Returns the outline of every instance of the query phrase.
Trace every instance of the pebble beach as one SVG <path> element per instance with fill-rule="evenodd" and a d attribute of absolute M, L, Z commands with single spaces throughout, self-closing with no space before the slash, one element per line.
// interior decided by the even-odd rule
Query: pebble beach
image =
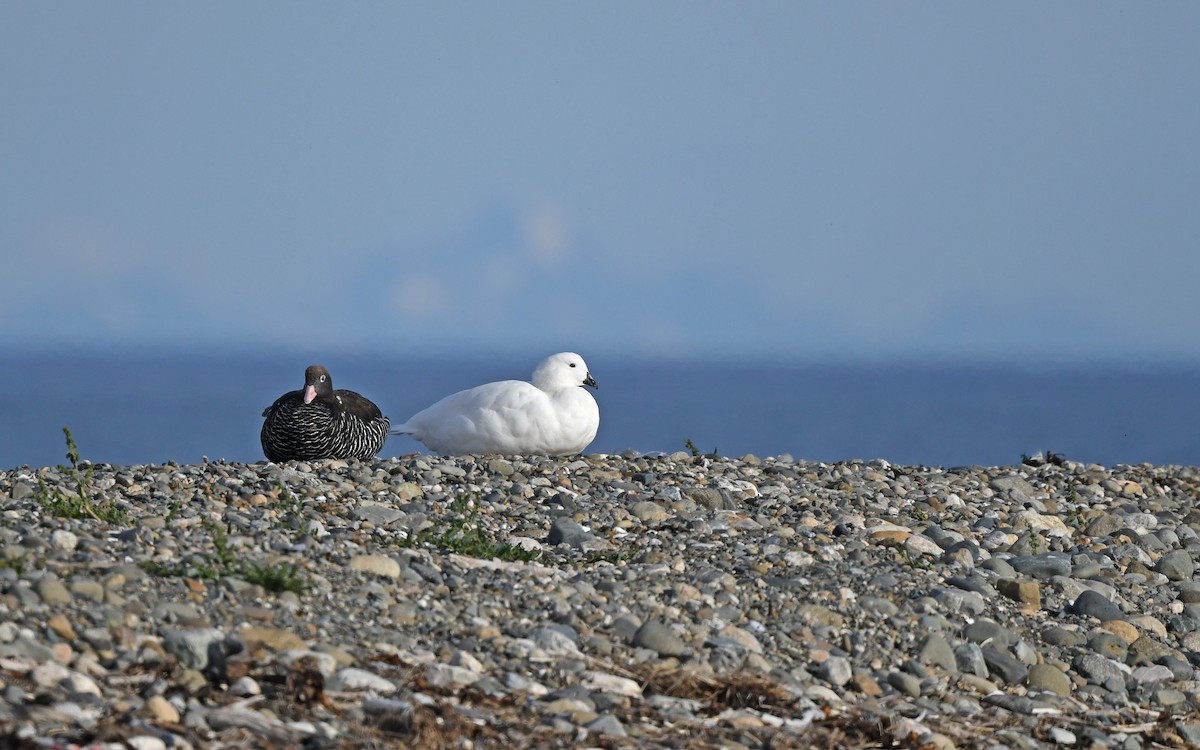
<path fill-rule="evenodd" d="M 0 746 L 21 748 L 633 748 L 909 747 L 913 748 L 1200 747 L 1200 583 L 1193 575 L 1200 550 L 1200 469 L 1175 466 L 1097 466 L 1067 460 L 1039 465 L 940 468 L 867 461 L 816 463 L 785 456 L 736 458 L 679 453 L 566 457 L 418 456 L 346 462 L 28 467 L 0 472 Z"/>

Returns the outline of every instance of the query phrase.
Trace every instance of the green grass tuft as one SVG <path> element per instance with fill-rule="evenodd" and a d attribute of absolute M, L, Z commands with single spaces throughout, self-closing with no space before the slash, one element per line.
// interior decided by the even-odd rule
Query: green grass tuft
<path fill-rule="evenodd" d="M 277 594 L 286 590 L 301 595 L 308 587 L 308 583 L 297 565 L 284 563 L 268 564 L 241 559 L 229 545 L 227 532 L 218 523 L 206 522 L 203 526 L 208 532 L 213 551 L 203 555 L 203 563 L 162 563 L 151 561 L 143 562 L 140 567 L 149 574 L 160 577 L 187 577 L 203 580 L 216 580 L 227 577 L 239 578 Z"/>
<path fill-rule="evenodd" d="M 449 509 L 453 516 L 446 521 L 409 535 L 400 545 L 408 548 L 428 546 L 476 558 L 527 562 L 541 558 L 541 550 L 529 549 L 506 542 L 497 542 L 488 536 L 478 518 L 478 510 L 471 495 L 461 494 L 451 502 Z"/>
<path fill-rule="evenodd" d="M 308 585 L 298 566 L 291 564 L 283 564 L 269 565 L 253 562 L 245 562 L 239 566 L 242 580 L 261 586 L 268 591 L 279 593 L 285 591 L 290 591 L 299 595 L 305 592 Z"/>
<path fill-rule="evenodd" d="M 129 519 L 128 513 L 119 507 L 114 499 L 108 499 L 95 503 L 90 498 L 93 492 L 92 481 L 94 467 L 89 464 L 81 469 L 82 460 L 70 429 L 64 425 L 63 430 L 67 445 L 67 456 L 70 466 L 59 464 L 59 470 L 73 480 L 75 487 L 75 494 L 69 494 L 57 489 L 51 489 L 43 480 L 39 479 L 39 488 L 35 494 L 35 498 L 43 507 L 56 516 L 77 519 L 90 518 L 103 522 L 114 524 L 126 524 Z"/>

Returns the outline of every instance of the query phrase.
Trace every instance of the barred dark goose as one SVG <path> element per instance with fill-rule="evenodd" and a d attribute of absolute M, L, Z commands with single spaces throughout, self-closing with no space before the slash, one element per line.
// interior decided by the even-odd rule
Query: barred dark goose
<path fill-rule="evenodd" d="M 260 437 L 264 453 L 269 461 L 368 458 L 374 457 L 382 448 L 391 424 L 373 402 L 353 391 L 333 389 L 331 377 L 325 366 L 313 365 L 306 368 L 304 388 L 284 394 L 262 413 L 265 418 Z"/>

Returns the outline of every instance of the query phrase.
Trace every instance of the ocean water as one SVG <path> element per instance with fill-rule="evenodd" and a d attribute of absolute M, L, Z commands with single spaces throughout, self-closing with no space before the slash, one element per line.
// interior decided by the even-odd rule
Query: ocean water
<path fill-rule="evenodd" d="M 1024 454 L 1049 449 L 1076 460 L 1107 465 L 1144 462 L 1200 465 L 1200 367 L 1133 368 L 1081 365 L 1035 370 L 992 364 L 836 364 L 736 363 L 729 361 L 623 361 L 610 357 L 589 357 L 601 410 L 601 430 L 587 452 L 676 451 L 689 439 L 700 449 L 733 456 L 791 454 L 794 458 L 827 461 L 882 458 L 897 463 L 951 466 L 1013 464 Z M 64 426 L 69 426 L 85 460 L 121 464 L 199 461 L 203 458 L 250 462 L 263 460 L 258 440 L 262 411 L 282 392 L 300 387 L 304 366 L 319 360 L 303 353 L 57 352 L 8 352 L 0 357 L 0 468 L 53 465 L 65 462 Z M 336 387 L 356 390 L 373 399 L 396 424 L 448 393 L 491 380 L 528 377 L 536 358 L 408 359 L 344 355 L 320 359 L 331 369 Z M 409 437 L 392 436 L 381 455 L 401 455 L 424 449 Z"/>

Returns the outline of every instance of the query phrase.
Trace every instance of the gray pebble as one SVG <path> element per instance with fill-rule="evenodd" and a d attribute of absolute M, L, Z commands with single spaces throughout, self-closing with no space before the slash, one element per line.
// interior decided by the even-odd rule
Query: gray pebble
<path fill-rule="evenodd" d="M 49 576 L 42 576 L 36 582 L 34 588 L 42 603 L 49 605 L 58 605 L 67 604 L 71 599 L 70 593 L 64 584 L 56 578 Z"/>
<path fill-rule="evenodd" d="M 1018 573 L 1046 581 L 1056 575 L 1070 575 L 1072 571 L 1072 563 L 1067 555 L 1060 553 L 1046 553 L 1032 556 L 1020 556 L 1011 558 L 1007 561 Z"/>
<path fill-rule="evenodd" d="M 1051 665 L 1043 663 L 1031 666 L 1026 676 L 1026 684 L 1030 687 L 1049 691 L 1062 696 L 1069 696 L 1071 692 L 1071 681 L 1065 672 Z"/>
<path fill-rule="evenodd" d="M 927 665 L 936 666 L 952 674 L 957 672 L 958 667 L 953 648 L 942 635 L 934 633 L 925 637 L 918 653 L 918 658 Z"/>
<path fill-rule="evenodd" d="M 1130 675 L 1134 682 L 1139 685 L 1156 683 L 1176 679 L 1171 669 L 1162 665 L 1154 665 L 1135 668 Z"/>
<path fill-rule="evenodd" d="M 988 667 L 981 649 L 976 643 L 964 643 L 954 647 L 954 654 L 958 671 L 980 677 L 988 677 Z"/>
<path fill-rule="evenodd" d="M 209 645 L 224 640 L 224 634 L 220 629 L 212 628 L 196 628 L 188 629 L 168 628 L 163 631 L 163 647 L 178 659 L 183 666 L 201 670 L 208 666 L 209 656 Z"/>
<path fill-rule="evenodd" d="M 1001 493 L 1005 493 L 1014 501 L 1018 503 L 1028 503 L 1033 501 L 1035 493 L 1033 486 L 1026 480 L 1020 477 L 1011 475 L 994 478 L 990 483 L 991 488 Z"/>
<path fill-rule="evenodd" d="M 1111 633 L 1100 631 L 1093 634 L 1087 641 L 1088 648 L 1097 654 L 1117 661 L 1124 662 L 1128 653 L 1129 644 L 1123 639 Z"/>
<path fill-rule="evenodd" d="M 1170 581 L 1183 581 L 1192 579 L 1195 566 L 1191 554 L 1184 550 L 1174 550 L 1163 555 L 1155 566 L 1155 570 L 1163 575 Z"/>
<path fill-rule="evenodd" d="M 568 632 L 561 628 L 551 627 L 542 627 L 534 632 L 533 639 L 538 648 L 553 656 L 566 656 L 579 655 L 579 650 L 575 640 Z"/>
<path fill-rule="evenodd" d="M 1044 642 L 1050 645 L 1057 646 L 1079 646 L 1084 644 L 1087 640 L 1086 636 L 1082 633 L 1076 630 L 1071 630 L 1057 626 L 1051 626 L 1042 631 L 1041 637 Z"/>
<path fill-rule="evenodd" d="M 563 518 L 556 518 L 552 524 L 547 539 L 547 543 L 552 546 L 556 546 L 560 544 L 566 544 L 572 547 L 579 548 L 593 536 L 579 524 L 569 519 Z"/>
<path fill-rule="evenodd" d="M 843 657 L 831 656 L 818 666 L 816 674 L 834 686 L 840 687 L 846 684 L 852 678 L 852 667 L 850 661 Z"/>
<path fill-rule="evenodd" d="M 1094 654 L 1082 654 L 1073 660 L 1072 665 L 1075 670 L 1093 684 L 1102 685 L 1107 689 L 1111 691 L 1114 685 L 1120 685 L 1122 691 L 1124 687 L 1124 673 L 1117 663 L 1105 657 Z"/>
<path fill-rule="evenodd" d="M 1008 684 L 1013 685 L 1021 684 L 1024 680 L 1028 671 L 1028 667 L 1005 650 L 990 646 L 984 646 L 981 650 L 985 662 L 991 674 L 995 675 Z"/>
<path fill-rule="evenodd" d="M 352 518 L 367 521 L 376 526 L 385 526 L 403 518 L 406 514 L 401 510 L 384 504 L 366 504 L 357 506 L 350 514 Z"/>
<path fill-rule="evenodd" d="M 964 637 L 971 642 L 981 644 L 989 644 L 1001 648 L 1006 648 L 1012 642 L 1012 636 L 1006 628 L 989 619 L 979 619 L 969 624 L 963 631 Z"/>
<path fill-rule="evenodd" d="M 620 721 L 611 714 L 603 714 L 587 724 L 585 729 L 602 735 L 616 737 L 626 737 L 627 733 Z"/>
<path fill-rule="evenodd" d="M 893 671 L 888 674 L 887 679 L 888 684 L 905 694 L 911 697 L 919 697 L 921 694 L 921 680 L 917 677 L 911 674 L 900 671 Z"/>
<path fill-rule="evenodd" d="M 1072 603 L 1071 608 L 1075 614 L 1093 617 L 1101 621 L 1120 620 L 1127 619 L 1118 607 L 1100 593 L 1089 589 L 1080 594 L 1078 598 Z"/>
<path fill-rule="evenodd" d="M 1102 537 L 1111 535 L 1122 527 L 1124 524 L 1121 518 L 1117 515 L 1104 513 L 1090 521 L 1084 529 L 1084 533 L 1089 536 L 1096 537 Z"/>
<path fill-rule="evenodd" d="M 1016 578 L 1018 574 L 1016 568 L 1011 565 L 1008 561 L 1002 558 L 992 557 L 981 562 L 978 566 L 983 569 L 995 572 L 999 578 Z"/>
<path fill-rule="evenodd" d="M 651 650 L 662 656 L 681 656 L 686 652 L 687 648 L 685 643 L 660 620 L 649 620 L 641 625 L 635 633 L 632 640 L 633 645 Z"/>

